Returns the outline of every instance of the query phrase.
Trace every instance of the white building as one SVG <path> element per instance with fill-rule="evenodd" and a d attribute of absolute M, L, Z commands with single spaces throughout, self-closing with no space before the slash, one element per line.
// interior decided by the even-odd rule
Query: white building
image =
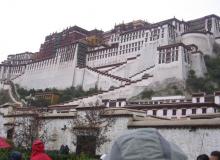
<path fill-rule="evenodd" d="M 101 44 L 94 46 L 89 45 L 84 38 L 77 41 L 70 42 L 58 47 L 56 46 L 55 54 L 44 59 L 30 59 L 34 55 L 25 53 L 25 55 L 14 56 L 16 63 L 5 62 L 0 65 L 0 77 L 1 81 L 12 81 L 28 89 L 32 88 L 37 89 L 53 88 L 62 89 L 73 86 L 82 86 L 84 90 L 96 87 L 106 92 L 98 95 L 100 99 L 109 98 L 129 98 L 141 92 L 145 87 L 153 85 L 157 82 L 161 83 L 170 78 L 174 78 L 178 81 L 184 82 L 188 75 L 188 70 L 194 70 L 197 76 L 202 77 L 206 71 L 203 55 L 213 55 L 213 44 L 219 44 L 220 30 L 220 17 L 214 15 L 210 15 L 201 18 L 189 21 L 181 21 L 175 18 L 170 19 L 156 23 L 151 24 L 140 20 L 124 24 L 117 25 L 113 30 L 102 33 L 102 37 L 105 44 Z M 73 33 L 78 33 L 82 32 L 82 36 L 90 36 L 90 32 L 73 26 L 78 30 Z M 18 65 L 17 60 L 23 60 Z M 98 99 L 94 96 L 89 99 Z M 114 87 L 114 91 L 110 90 Z M 85 99 L 86 103 L 89 100 Z"/>
<path fill-rule="evenodd" d="M 105 153 L 109 153 L 112 143 L 117 137 L 131 129 L 142 128 L 157 128 L 162 135 L 169 141 L 173 142 L 179 146 L 186 154 L 190 160 L 196 158 L 200 154 L 209 154 L 213 151 L 219 149 L 220 145 L 220 133 L 219 127 L 220 125 L 219 114 L 194 115 L 183 119 L 175 120 L 154 116 L 146 116 L 145 112 L 143 111 L 121 108 L 109 108 L 110 113 L 112 113 L 102 117 L 105 118 L 114 117 L 115 123 L 106 134 L 110 138 L 110 142 L 106 143 L 101 146 L 100 150 L 96 149 L 96 154 L 99 155 Z M 46 150 L 59 150 L 61 145 L 64 144 L 69 146 L 71 152 L 75 152 L 78 146 L 73 144 L 73 140 L 78 140 L 71 132 L 71 128 L 69 124 L 69 120 L 76 118 L 76 114 L 84 114 L 85 111 L 90 109 L 83 107 L 84 108 L 73 106 L 63 106 L 59 107 L 51 107 L 44 111 L 44 113 L 42 117 L 46 123 L 43 129 L 47 129 L 47 133 L 49 138 L 46 143 Z M 0 109 L 0 120 L 1 135 L 6 137 L 11 138 L 13 134 L 11 134 L 19 130 L 19 126 L 15 124 L 17 120 L 26 117 L 31 117 L 33 112 L 31 108 L 19 108 L 7 106 L 2 106 Z"/>

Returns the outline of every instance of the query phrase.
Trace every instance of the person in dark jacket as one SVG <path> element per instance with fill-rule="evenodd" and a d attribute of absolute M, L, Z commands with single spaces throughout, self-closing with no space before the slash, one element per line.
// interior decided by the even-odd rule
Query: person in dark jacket
<path fill-rule="evenodd" d="M 35 140 L 32 146 L 32 149 L 31 160 L 53 160 L 45 153 L 44 152 L 44 145 L 42 141 L 40 140 Z"/>
<path fill-rule="evenodd" d="M 65 152 L 65 146 L 62 144 L 60 148 L 60 154 L 64 154 Z"/>
<path fill-rule="evenodd" d="M 12 151 L 10 155 L 10 158 L 8 159 L 13 160 L 22 160 L 22 154 L 20 152 L 16 151 Z"/>
<path fill-rule="evenodd" d="M 64 148 L 65 154 L 68 155 L 69 153 L 69 148 L 67 144 Z"/>
<path fill-rule="evenodd" d="M 197 160 L 209 160 L 209 159 L 208 155 L 204 154 L 200 155 L 197 157 Z"/>

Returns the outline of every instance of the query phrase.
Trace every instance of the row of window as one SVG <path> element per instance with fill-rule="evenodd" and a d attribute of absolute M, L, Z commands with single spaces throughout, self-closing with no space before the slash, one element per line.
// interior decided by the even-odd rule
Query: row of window
<path fill-rule="evenodd" d="M 169 25 L 168 30 L 168 37 L 172 38 L 170 39 L 175 39 L 175 38 L 177 35 L 175 33 L 174 27 L 173 27 Z"/>
<path fill-rule="evenodd" d="M 93 52 L 88 54 L 88 57 L 99 56 L 110 53 L 114 52 L 118 52 L 117 51 L 118 48 L 112 48 L 108 49 L 104 49 L 99 51 Z"/>
<path fill-rule="evenodd" d="M 64 62 L 69 61 L 73 59 L 74 59 L 74 54 L 72 53 L 68 53 L 66 54 L 61 54 L 60 62 Z"/>
<path fill-rule="evenodd" d="M 111 53 L 99 55 L 98 56 L 88 57 L 87 60 L 89 61 L 96 60 L 109 57 L 115 56 L 119 53 L 117 52 L 111 52 Z"/>
<path fill-rule="evenodd" d="M 115 52 L 112 52 L 105 54 L 104 49 L 103 51 L 89 54 L 87 60 L 89 61 L 96 60 L 104 58 L 108 58 L 109 57 L 118 55 L 118 53 L 119 53 L 119 55 L 127 53 L 139 51 L 141 48 L 143 44 L 143 41 L 140 41 L 132 43 L 124 45 L 123 45 L 119 47 L 120 51 L 118 52 L 117 53 L 117 50 L 115 48 L 111 50 L 114 51 L 115 49 Z"/>
<path fill-rule="evenodd" d="M 36 63 L 34 63 L 30 65 L 28 65 L 30 66 L 26 69 L 33 70 L 37 68 L 40 68 L 44 66 L 46 66 L 50 64 L 57 63 L 57 59 L 54 59 L 50 61 L 44 61 Z"/>
<path fill-rule="evenodd" d="M 178 61 L 178 47 L 174 47 L 176 48 L 164 49 L 159 52 L 159 64 L 164 63 L 170 63 L 174 61 Z"/>
<path fill-rule="evenodd" d="M 9 60 L 10 64 L 14 65 L 25 64 L 32 62 L 32 60 L 30 59 L 28 60 L 18 60 L 20 61 L 14 60 L 10 61 Z"/>
<path fill-rule="evenodd" d="M 150 31 L 145 33 L 144 31 L 136 32 L 134 32 L 120 36 L 116 37 L 112 36 L 111 41 L 112 42 L 120 41 L 121 43 L 126 42 L 140 38 L 144 38 L 145 36 L 145 42 L 147 42 L 149 38 L 149 42 L 150 41 L 158 40 L 160 38 L 164 38 L 165 31 L 163 27 L 160 29 L 158 28 L 151 30 Z M 176 36 L 177 38 L 177 32 L 176 34 L 175 29 L 177 29 L 177 25 L 176 24 L 173 28 L 173 26 L 169 25 L 168 30 L 168 36 L 173 39 L 175 39 Z M 180 29 L 181 31 L 180 25 L 181 27 L 180 23 L 178 26 L 180 32 Z M 184 30 L 186 30 L 186 26 L 184 24 Z M 137 34 L 138 33 L 140 34 Z"/>
<path fill-rule="evenodd" d="M 40 68 L 44 66 L 47 66 L 52 64 L 56 64 L 58 60 L 57 56 L 56 58 L 51 59 L 42 61 L 40 62 L 30 64 L 27 69 L 32 70 L 37 69 L 35 68 Z M 68 54 L 61 54 L 60 62 L 63 62 L 72 60 L 74 58 L 74 54 L 70 53 Z"/>
<path fill-rule="evenodd" d="M 159 52 L 159 64 L 164 63 L 170 63 L 174 61 L 178 61 L 178 48 L 176 47 L 173 48 L 160 50 L 162 51 Z M 188 50 L 184 48 L 184 61 L 189 64 L 190 63 L 189 50 Z"/>
<path fill-rule="evenodd" d="M 211 31 L 212 25 L 212 19 L 210 19 L 212 18 L 208 19 L 207 23 L 207 27 L 208 31 Z"/>
<path fill-rule="evenodd" d="M 181 24 L 175 21 L 174 23 L 176 23 L 174 25 L 175 29 L 181 31 Z"/>
<path fill-rule="evenodd" d="M 215 20 L 216 30 L 220 32 L 220 20 L 216 19 Z"/>
<path fill-rule="evenodd" d="M 24 68 L 13 68 L 11 72 L 12 73 L 22 73 L 20 72 L 24 70 Z"/>
<path fill-rule="evenodd" d="M 25 53 L 23 54 L 12 55 L 8 56 L 9 61 L 10 60 L 24 60 L 31 59 L 32 55 L 31 53 Z"/>
<path fill-rule="evenodd" d="M 88 61 L 100 59 L 109 57 L 118 55 L 117 48 L 113 48 L 111 49 L 103 50 L 101 51 L 88 54 L 88 59 L 87 59 Z M 119 53 L 120 55 L 123 54 L 133 52 L 139 51 L 140 50 L 142 45 L 143 45 L 144 41 L 140 41 L 136 42 L 120 46 L 119 49 L 120 49 Z M 108 51 L 111 51 L 109 54 Z"/>
<path fill-rule="evenodd" d="M 132 48 L 121 50 L 119 52 L 120 55 L 126 53 L 135 52 L 140 50 L 141 48 L 141 46 Z"/>
<path fill-rule="evenodd" d="M 139 47 L 144 44 L 142 43 L 145 41 L 140 41 L 136 42 L 124 45 L 120 46 L 120 50 L 123 50 L 129 48 L 137 47 L 137 46 Z"/>
<path fill-rule="evenodd" d="M 183 116 L 187 115 L 186 114 L 187 109 L 181 109 L 181 115 Z M 191 114 L 197 114 L 197 110 L 198 109 L 195 108 L 191 109 Z M 163 116 L 167 116 L 168 112 L 168 110 L 167 109 L 163 109 Z M 177 114 L 177 109 L 173 109 L 172 112 L 172 116 L 176 116 Z M 202 114 L 206 114 L 207 112 L 207 108 L 202 108 Z M 154 113 L 151 113 L 155 116 L 159 115 L 157 114 L 158 110 L 153 110 L 152 112 Z M 148 112 L 146 111 L 147 116 L 148 114 Z M 215 111 L 216 113 L 216 110 Z"/>
<path fill-rule="evenodd" d="M 126 42 L 137 39 L 143 38 L 145 34 L 143 34 L 141 35 L 132 36 L 125 38 L 121 38 L 121 43 Z M 122 37 L 123 37 L 123 36 L 122 35 Z"/>
<path fill-rule="evenodd" d="M 109 41 L 113 42 L 120 41 L 121 43 L 126 42 L 133 40 L 142 38 L 146 37 L 145 39 L 146 43 L 148 39 L 148 34 L 151 36 L 149 36 L 150 41 L 156 40 L 160 38 L 160 35 L 162 39 L 163 37 L 164 39 L 164 30 L 163 26 L 160 30 L 160 28 L 156 28 L 145 32 L 144 30 L 140 31 L 132 32 L 127 34 L 121 35 L 123 36 L 116 35 L 112 35 L 111 40 Z M 161 30 L 161 34 L 160 33 Z"/>
<path fill-rule="evenodd" d="M 158 29 L 154 29 L 154 30 L 150 32 L 150 39 L 148 40 L 152 41 L 156 40 L 160 38 L 160 34 L 162 39 L 163 37 L 164 39 L 164 28 L 160 29 L 162 30 Z M 145 41 L 146 43 L 148 39 L 148 35 L 146 35 Z M 161 35 L 160 33 L 161 30 Z"/>
<path fill-rule="evenodd" d="M 190 64 L 189 52 L 188 54 L 188 52 L 184 52 L 184 61 L 189 64 Z"/>
<path fill-rule="evenodd" d="M 67 47 L 58 48 L 56 51 L 56 53 L 60 53 L 63 52 L 61 53 L 65 52 L 69 52 L 67 51 L 73 52 L 75 50 L 76 46 L 77 45 L 71 45 Z"/>

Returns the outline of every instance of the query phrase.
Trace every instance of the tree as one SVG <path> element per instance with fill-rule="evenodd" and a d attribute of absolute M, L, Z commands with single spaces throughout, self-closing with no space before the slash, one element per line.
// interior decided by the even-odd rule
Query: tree
<path fill-rule="evenodd" d="M 13 137 L 15 145 L 19 147 L 24 147 L 25 149 L 29 149 L 33 143 L 34 140 L 38 138 L 45 142 L 47 139 L 47 129 L 43 126 L 45 126 L 45 122 L 42 117 L 43 117 L 43 110 L 37 109 L 39 110 L 33 109 L 27 113 L 24 113 L 21 117 L 17 117 L 15 121 L 14 132 Z"/>
<path fill-rule="evenodd" d="M 152 90 L 146 90 L 148 89 L 144 90 L 141 94 L 141 98 L 143 99 L 146 98 L 150 99 L 154 94 L 154 91 Z"/>
<path fill-rule="evenodd" d="M 77 113 L 76 117 L 70 121 L 71 129 L 72 134 L 76 137 L 76 142 L 73 143 L 77 146 L 76 151 L 76 153 L 79 154 L 83 152 L 92 155 L 94 155 L 97 148 L 98 151 L 102 145 L 110 140 L 106 133 L 108 132 L 110 127 L 115 123 L 115 119 L 110 116 L 106 117 L 105 115 L 108 115 L 113 114 L 113 111 L 108 110 L 104 107 L 100 107 L 94 106 L 90 104 L 90 107 L 89 107 L 82 112 Z"/>
<path fill-rule="evenodd" d="M 13 101 L 11 100 L 9 95 L 8 95 L 7 91 L 3 90 L 0 90 L 0 105 L 4 104 L 5 103 Z"/>

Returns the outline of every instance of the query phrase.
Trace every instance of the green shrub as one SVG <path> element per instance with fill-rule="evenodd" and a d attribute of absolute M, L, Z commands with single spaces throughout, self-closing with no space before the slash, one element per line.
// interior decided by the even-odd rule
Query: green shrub
<path fill-rule="evenodd" d="M 3 90 L 0 90 L 0 105 L 8 102 L 11 102 L 10 96 L 9 96 L 7 91 Z"/>
<path fill-rule="evenodd" d="M 0 160 L 6 160 L 10 159 L 8 158 L 10 154 L 10 150 L 6 149 L 0 149 Z"/>
<path fill-rule="evenodd" d="M 76 154 L 72 153 L 71 153 L 67 155 L 61 154 L 60 155 L 58 151 L 46 151 L 47 154 L 54 160 L 91 160 L 95 160 L 87 155 L 83 154 L 77 156 Z M 0 160 L 8 160 L 10 156 L 11 151 L 16 150 L 14 151 L 18 151 L 22 153 L 22 159 L 25 160 L 29 160 L 31 155 L 31 151 L 28 151 L 21 148 L 15 148 L 11 150 L 5 149 L 0 149 Z"/>
<path fill-rule="evenodd" d="M 154 91 L 152 90 L 145 90 L 141 93 L 141 97 L 142 99 L 147 98 L 149 99 L 150 98 L 154 95 Z"/>

